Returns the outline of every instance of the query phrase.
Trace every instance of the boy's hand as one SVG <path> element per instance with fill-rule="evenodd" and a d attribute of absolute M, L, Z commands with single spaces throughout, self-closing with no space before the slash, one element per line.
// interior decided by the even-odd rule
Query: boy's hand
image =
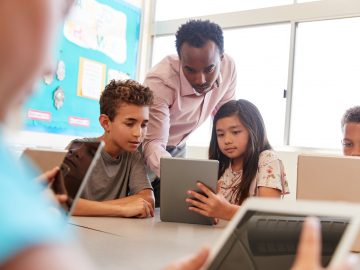
<path fill-rule="evenodd" d="M 121 205 L 121 215 L 125 217 L 135 217 L 142 218 L 146 217 L 150 214 L 153 218 L 154 216 L 154 211 L 150 203 L 145 200 L 141 198 L 139 198 L 134 201 L 123 205 Z"/>
<path fill-rule="evenodd" d="M 189 256 L 176 261 L 170 265 L 169 265 L 162 270 L 197 270 L 201 268 L 205 262 L 209 254 L 209 249 L 205 247 L 201 249 L 202 250 L 195 255 L 193 255 Z"/>
<path fill-rule="evenodd" d="M 220 194 L 215 195 L 212 191 L 198 181 L 197 185 L 208 197 L 202 195 L 191 190 L 188 191 L 188 194 L 194 197 L 200 201 L 187 198 L 185 201 L 197 207 L 189 207 L 189 210 L 194 211 L 208 217 L 221 218 L 221 219 L 230 220 L 234 214 L 235 214 L 239 207 L 231 204 Z M 218 185 L 222 183 L 220 182 Z"/>

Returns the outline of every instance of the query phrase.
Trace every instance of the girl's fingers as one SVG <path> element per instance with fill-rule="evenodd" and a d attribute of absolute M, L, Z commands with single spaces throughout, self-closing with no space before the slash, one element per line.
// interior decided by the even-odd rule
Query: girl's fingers
<path fill-rule="evenodd" d="M 215 194 L 208 188 L 204 185 L 202 183 L 198 182 L 197 185 L 208 197 L 214 196 Z"/>
<path fill-rule="evenodd" d="M 200 214 L 208 217 L 209 216 L 208 212 L 198 208 L 194 207 L 189 207 L 189 210 L 196 212 Z"/>
<path fill-rule="evenodd" d="M 186 199 L 186 202 L 190 203 L 195 206 L 205 210 L 206 205 L 202 203 L 195 200 L 190 199 Z"/>
<path fill-rule="evenodd" d="M 188 194 L 191 195 L 197 199 L 205 203 L 206 203 L 208 198 L 207 198 L 204 196 L 198 193 L 191 190 L 190 191 L 189 189 Z"/>

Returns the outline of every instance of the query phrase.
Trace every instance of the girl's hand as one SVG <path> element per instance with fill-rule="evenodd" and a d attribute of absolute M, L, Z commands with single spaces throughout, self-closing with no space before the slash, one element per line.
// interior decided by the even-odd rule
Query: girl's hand
<path fill-rule="evenodd" d="M 233 205 L 231 204 L 220 194 L 215 195 L 212 191 L 202 184 L 203 183 L 198 182 L 197 185 L 207 196 L 207 197 L 204 196 L 191 190 L 188 191 L 188 194 L 194 197 L 200 201 L 187 198 L 186 201 L 197 207 L 189 207 L 189 210 L 194 211 L 208 217 L 221 218 L 221 219 L 230 220 L 239 208 L 239 206 Z M 218 186 L 222 183 L 218 182 Z"/>

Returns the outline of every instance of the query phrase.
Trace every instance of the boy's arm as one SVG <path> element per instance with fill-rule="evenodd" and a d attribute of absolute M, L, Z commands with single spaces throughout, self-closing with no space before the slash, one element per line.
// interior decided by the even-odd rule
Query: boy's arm
<path fill-rule="evenodd" d="M 137 199 L 141 198 L 145 200 L 149 203 L 150 203 L 153 209 L 155 208 L 155 201 L 153 191 L 150 189 L 145 189 L 134 195 L 132 195 L 127 197 L 114 200 L 103 201 L 102 203 L 112 205 L 117 205 L 126 204 L 134 201 Z"/>
<path fill-rule="evenodd" d="M 78 216 L 112 216 L 135 217 L 145 217 L 149 215 L 154 216 L 153 212 L 153 208 L 150 203 L 142 198 L 137 198 L 134 200 L 125 204 L 108 204 L 101 202 L 86 200 L 80 198 L 78 201 L 73 213 L 73 215 Z"/>

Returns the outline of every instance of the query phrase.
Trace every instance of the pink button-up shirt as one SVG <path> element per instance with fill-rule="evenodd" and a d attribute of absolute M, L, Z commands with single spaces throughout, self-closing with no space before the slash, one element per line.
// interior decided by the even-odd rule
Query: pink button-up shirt
<path fill-rule="evenodd" d="M 191 133 L 201 126 L 210 115 L 215 115 L 216 111 L 225 103 L 235 99 L 235 93 L 237 77 L 234 60 L 225 53 L 221 65 L 220 74 L 217 80 L 219 87 L 213 86 L 213 89 L 204 95 L 196 95 L 195 91 L 187 80 L 182 70 L 180 61 L 177 55 L 169 55 L 162 60 L 150 70 L 146 77 L 144 84 L 148 86 L 154 93 L 154 104 L 150 109 L 150 120 L 147 130 L 147 134 L 143 143 L 143 152 L 146 165 L 160 177 L 160 158 L 166 156 L 172 156 L 165 150 L 167 146 L 177 146 L 186 141 Z"/>

